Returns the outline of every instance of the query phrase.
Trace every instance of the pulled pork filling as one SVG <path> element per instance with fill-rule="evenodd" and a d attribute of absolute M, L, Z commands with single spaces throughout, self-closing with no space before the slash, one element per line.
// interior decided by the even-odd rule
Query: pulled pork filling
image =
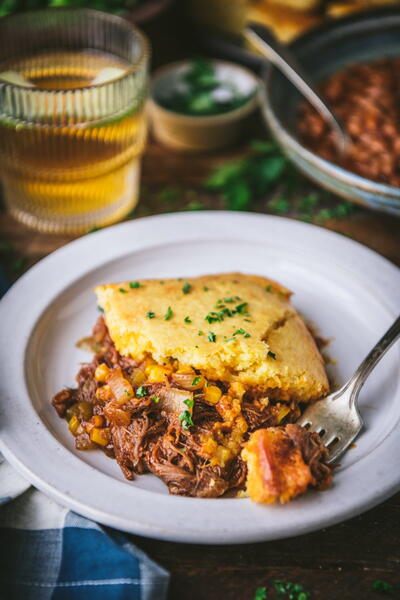
<path fill-rule="evenodd" d="M 172 494 L 202 497 L 217 497 L 227 493 L 234 495 L 245 488 L 247 468 L 240 455 L 243 444 L 252 432 L 262 428 L 285 426 L 296 421 L 300 414 L 300 407 L 294 402 L 284 402 L 268 397 L 247 392 L 240 385 L 232 384 L 229 388 L 220 381 L 209 381 L 200 373 L 173 360 L 165 365 L 158 365 L 149 357 L 140 362 L 120 355 L 111 340 L 104 320 L 101 316 L 95 325 L 91 342 L 95 355 L 90 363 L 83 364 L 77 376 L 77 389 L 63 389 L 53 397 L 52 404 L 61 418 L 66 418 L 78 450 L 101 448 L 108 456 L 116 459 L 125 477 L 131 481 L 135 474 L 152 472 L 164 481 Z M 300 449 L 305 463 L 310 467 L 316 487 L 325 488 L 330 483 L 331 473 L 325 462 L 328 453 L 317 435 L 310 433 L 296 425 L 291 425 L 290 437 Z"/>

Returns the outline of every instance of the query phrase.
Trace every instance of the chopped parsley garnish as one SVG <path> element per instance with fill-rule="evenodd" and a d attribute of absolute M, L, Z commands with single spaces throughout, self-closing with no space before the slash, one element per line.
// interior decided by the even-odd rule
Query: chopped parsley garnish
<path fill-rule="evenodd" d="M 261 587 L 257 588 L 255 593 L 254 600 L 266 600 L 267 598 L 267 594 L 266 587 Z"/>
<path fill-rule="evenodd" d="M 187 323 L 191 323 L 192 321 L 190 317 L 188 316 L 187 315 L 184 319 L 184 322 Z"/>
<path fill-rule="evenodd" d="M 276 590 L 281 598 L 281 596 L 289 597 L 289 599 L 298 600 L 310 600 L 310 596 L 309 592 L 305 591 L 302 585 L 290 582 L 286 582 L 279 580 L 275 580 L 273 583 Z"/>
<path fill-rule="evenodd" d="M 393 590 L 393 585 L 385 581 L 381 580 L 377 580 L 372 583 L 372 589 L 375 591 L 379 592 L 383 592 L 384 594 L 391 593 Z"/>
<path fill-rule="evenodd" d="M 128 389 L 124 389 L 124 393 L 128 398 L 130 395 L 130 391 Z"/>
<path fill-rule="evenodd" d="M 210 331 L 211 332 L 209 332 L 207 337 L 208 341 L 212 342 L 216 342 L 216 334 Z"/>
<path fill-rule="evenodd" d="M 182 293 L 184 294 L 188 294 L 190 291 L 192 286 L 191 285 L 189 282 L 187 282 L 183 285 L 182 289 Z"/>
<path fill-rule="evenodd" d="M 144 397 L 148 395 L 148 391 L 146 387 L 143 386 L 139 386 L 136 391 L 136 396 L 140 398 Z"/>
<path fill-rule="evenodd" d="M 160 396 L 154 395 L 155 396 L 151 396 L 153 397 L 151 398 L 154 403 L 157 404 L 159 403 L 161 399 Z"/>
<path fill-rule="evenodd" d="M 127 293 L 127 290 L 123 288 L 119 288 L 119 292 L 123 293 Z"/>
<path fill-rule="evenodd" d="M 269 350 L 267 354 L 269 357 L 275 360 L 276 360 L 276 354 L 273 352 Z"/>
<path fill-rule="evenodd" d="M 207 286 L 203 286 L 203 291 L 209 291 L 209 288 Z"/>
<path fill-rule="evenodd" d="M 248 304 L 249 303 L 245 302 L 241 304 L 236 306 L 235 308 L 235 312 L 239 314 L 247 314 L 248 310 Z"/>
<path fill-rule="evenodd" d="M 196 386 L 199 382 L 200 384 L 201 378 L 200 374 L 199 376 L 194 377 L 194 378 L 191 385 L 194 386 Z"/>
<path fill-rule="evenodd" d="M 143 287 L 141 283 L 137 281 L 132 281 L 129 283 L 129 287 L 132 289 L 136 289 L 142 287 Z"/>
<path fill-rule="evenodd" d="M 269 286 L 268 284 L 265 288 L 265 291 L 270 292 L 272 292 L 273 287 L 272 286 L 270 283 Z"/>
<path fill-rule="evenodd" d="M 164 280 L 160 280 L 159 282 L 160 284 L 164 284 L 165 283 Z"/>
<path fill-rule="evenodd" d="M 246 338 L 251 337 L 251 335 L 242 328 L 240 328 L 234 332 L 232 336 L 241 335 Z"/>
<path fill-rule="evenodd" d="M 104 313 L 104 309 L 99 305 L 98 304 L 97 308 L 100 313 Z"/>
<path fill-rule="evenodd" d="M 184 410 L 179 416 L 182 426 L 183 429 L 187 430 L 194 425 L 194 424 L 191 413 L 190 414 L 189 410 Z"/>
<path fill-rule="evenodd" d="M 238 108 L 248 101 L 253 92 L 243 92 L 234 81 L 227 82 L 222 78 L 212 62 L 201 56 L 192 60 L 185 71 L 181 73 L 176 85 L 171 89 L 158 94 L 158 102 L 165 108 L 181 114 L 196 116 L 215 115 L 228 112 Z"/>
<path fill-rule="evenodd" d="M 164 317 L 164 320 L 170 320 L 173 314 L 172 308 L 169 306 L 166 313 Z"/>
<path fill-rule="evenodd" d="M 193 409 L 194 403 L 194 399 L 192 398 L 188 398 L 183 401 L 186 406 L 188 406 L 189 409 Z"/>
<path fill-rule="evenodd" d="M 204 335 L 204 332 L 200 330 L 198 332 L 199 337 L 200 336 Z"/>
<path fill-rule="evenodd" d="M 154 317 L 156 316 L 154 312 L 150 311 L 148 313 L 147 311 L 146 317 L 150 319 L 156 318 Z"/>
<path fill-rule="evenodd" d="M 246 315 L 248 314 L 248 303 L 246 302 L 238 305 L 233 309 L 226 307 L 224 303 L 232 303 L 241 299 L 238 296 L 230 298 L 225 298 L 222 300 L 218 300 L 215 307 L 218 311 L 212 311 L 207 314 L 204 319 L 210 324 L 216 322 L 221 322 L 227 317 L 233 317 L 235 314 Z"/>
<path fill-rule="evenodd" d="M 224 318 L 222 311 L 218 313 L 213 311 L 211 312 L 205 316 L 204 320 L 205 320 L 209 323 L 217 322 L 221 322 Z"/>

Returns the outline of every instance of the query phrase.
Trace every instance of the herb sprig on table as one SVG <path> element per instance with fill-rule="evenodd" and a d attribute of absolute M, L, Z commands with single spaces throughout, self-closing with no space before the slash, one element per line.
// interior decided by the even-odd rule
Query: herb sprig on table
<path fill-rule="evenodd" d="M 301 584 L 283 581 L 284 580 L 274 580 L 269 588 L 265 586 L 259 587 L 255 590 L 253 600 L 266 600 L 271 599 L 280 600 L 311 600 L 311 593 L 305 590 Z M 397 587 L 390 583 L 382 580 L 377 580 L 373 582 L 371 587 L 373 591 L 379 594 L 388 595 L 392 596 L 396 591 L 400 590 L 398 586 Z M 356 592 L 355 597 L 363 597 L 360 589 L 358 595 Z"/>
<path fill-rule="evenodd" d="M 326 192 L 319 190 L 312 193 L 304 190 L 309 184 L 282 153 L 276 143 L 269 141 L 252 141 L 250 145 L 250 155 L 235 161 L 229 162 L 215 168 L 205 183 L 206 188 L 220 194 L 225 208 L 229 210 L 248 210 L 257 204 L 256 208 L 260 208 L 259 203 L 268 196 L 263 208 L 280 215 L 289 215 L 304 221 L 322 224 L 330 219 L 344 218 L 354 210 L 354 206 L 348 202 L 335 200 L 327 206 L 326 202 L 329 196 Z"/>
<path fill-rule="evenodd" d="M 267 589 L 265 586 L 257 588 L 253 600 L 266 600 L 269 598 L 292 600 L 311 600 L 311 596 L 309 592 L 304 589 L 303 586 L 297 583 L 288 582 L 280 580 L 275 580 L 272 582 L 271 591 Z M 271 597 L 270 593 L 274 594 Z"/>

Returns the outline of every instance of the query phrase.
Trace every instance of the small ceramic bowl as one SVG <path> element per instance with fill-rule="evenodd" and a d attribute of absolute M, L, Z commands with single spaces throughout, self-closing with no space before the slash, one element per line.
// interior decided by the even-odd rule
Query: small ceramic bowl
<path fill-rule="evenodd" d="M 249 97 L 241 106 L 225 113 L 215 115 L 199 116 L 185 115 L 168 109 L 161 105 L 160 99 L 181 82 L 183 74 L 190 68 L 190 61 L 185 61 L 169 64 L 157 70 L 153 77 L 149 103 L 150 122 L 154 136 L 159 142 L 178 151 L 187 152 L 199 152 L 216 150 L 234 143 L 240 139 L 246 131 L 249 118 L 259 104 L 259 80 L 250 70 L 230 62 L 211 60 L 217 77 L 221 82 L 228 81 L 235 86 L 240 93 Z"/>
<path fill-rule="evenodd" d="M 270 67 L 260 102 L 261 109 L 272 132 L 282 149 L 295 165 L 311 179 L 330 191 L 349 200 L 374 209 L 400 216 L 400 188 L 376 182 L 357 175 L 326 160 L 304 147 L 298 138 L 296 126 L 299 104 L 304 100 L 297 91 L 276 68 Z M 380 57 L 400 56 L 400 9 L 390 8 L 340 19 L 314 29 L 298 38 L 290 47 L 316 82 L 352 63 L 371 61 Z"/>

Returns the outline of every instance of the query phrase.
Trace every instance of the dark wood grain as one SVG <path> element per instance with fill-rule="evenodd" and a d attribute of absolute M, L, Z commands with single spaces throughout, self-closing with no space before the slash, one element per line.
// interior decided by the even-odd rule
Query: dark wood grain
<path fill-rule="evenodd" d="M 304 536 L 266 543 L 226 546 L 192 546 L 147 540 L 132 536 L 134 542 L 172 573 L 170 593 L 170 600 L 252 600 L 257 586 L 264 586 L 272 590 L 272 580 L 277 579 L 301 583 L 310 592 L 312 600 L 379 600 L 379 595 L 372 590 L 372 583 L 377 579 L 399 583 L 400 539 L 399 525 L 400 507 L 400 494 L 363 515 L 341 524 Z"/>

